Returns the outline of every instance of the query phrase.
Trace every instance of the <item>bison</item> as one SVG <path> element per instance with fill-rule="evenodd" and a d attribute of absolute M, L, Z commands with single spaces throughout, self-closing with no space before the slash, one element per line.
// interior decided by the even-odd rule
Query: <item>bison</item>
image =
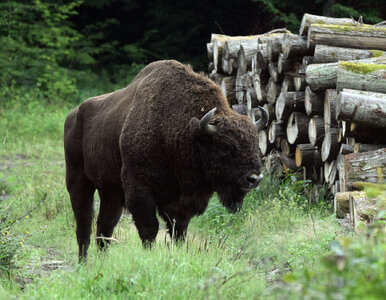
<path fill-rule="evenodd" d="M 268 116 L 262 108 L 263 116 L 254 125 L 248 117 L 235 113 L 229 106 L 221 90 L 209 79 L 194 72 L 191 67 L 172 60 L 153 62 L 146 66 L 127 87 L 111 93 L 91 98 L 83 102 L 66 117 L 64 132 L 64 143 L 66 167 L 66 183 L 76 221 L 76 232 L 80 260 L 86 257 L 90 241 L 93 213 L 93 195 L 97 188 L 100 198 L 100 206 L 97 224 L 97 242 L 98 248 L 103 249 L 111 236 L 124 207 L 130 212 L 143 244 L 148 247 L 155 240 L 159 227 L 157 213 L 166 222 L 169 234 L 179 241 L 184 239 L 191 218 L 204 212 L 213 193 L 217 191 L 221 203 L 232 213 L 241 207 L 245 194 L 257 186 L 262 178 L 260 160 L 258 156 L 258 128 L 267 121 Z"/>

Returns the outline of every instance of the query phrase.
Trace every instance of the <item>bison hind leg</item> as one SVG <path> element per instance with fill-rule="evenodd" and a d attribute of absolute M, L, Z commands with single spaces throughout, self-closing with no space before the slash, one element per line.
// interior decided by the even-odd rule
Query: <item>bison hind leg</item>
<path fill-rule="evenodd" d="M 119 220 L 121 216 L 124 204 L 124 196 L 123 192 L 120 187 L 112 189 L 114 191 L 98 190 L 101 202 L 100 203 L 100 208 L 98 217 L 97 222 L 97 233 L 96 242 L 99 249 L 102 250 L 106 249 L 106 248 L 110 242 L 113 231 Z"/>

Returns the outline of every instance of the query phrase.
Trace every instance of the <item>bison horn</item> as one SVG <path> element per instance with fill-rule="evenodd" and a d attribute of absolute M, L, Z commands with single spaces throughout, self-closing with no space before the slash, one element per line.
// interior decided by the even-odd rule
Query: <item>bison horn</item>
<path fill-rule="evenodd" d="M 215 133 L 217 129 L 216 130 L 216 126 L 209 124 L 209 122 L 211 118 L 214 114 L 217 109 L 216 107 L 214 108 L 204 115 L 200 121 L 200 129 L 207 133 L 209 135 L 211 135 Z"/>
<path fill-rule="evenodd" d="M 255 122 L 255 125 L 257 128 L 259 130 L 267 125 L 269 120 L 269 116 L 267 110 L 260 106 L 257 107 L 261 110 L 262 114 L 262 116 L 259 120 Z"/>

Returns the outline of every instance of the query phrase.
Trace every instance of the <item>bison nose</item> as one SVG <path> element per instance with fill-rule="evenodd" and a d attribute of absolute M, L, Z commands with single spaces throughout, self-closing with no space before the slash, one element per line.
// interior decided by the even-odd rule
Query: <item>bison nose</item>
<path fill-rule="evenodd" d="M 247 179 L 251 186 L 257 186 L 258 183 L 262 180 L 263 176 L 263 174 L 258 175 L 254 174 L 250 174 L 252 175 L 247 176 Z"/>

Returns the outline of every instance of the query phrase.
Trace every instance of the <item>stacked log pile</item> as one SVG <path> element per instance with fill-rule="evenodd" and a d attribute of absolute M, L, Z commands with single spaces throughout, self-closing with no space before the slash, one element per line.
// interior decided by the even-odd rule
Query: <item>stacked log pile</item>
<path fill-rule="evenodd" d="M 359 182 L 386 183 L 386 27 L 364 24 L 349 18 L 333 18 L 305 14 L 302 20 L 299 34 L 293 34 L 284 29 L 275 30 L 262 35 L 235 37 L 213 34 L 207 46 L 208 51 L 210 76 L 222 89 L 233 109 L 238 113 L 247 115 L 254 121 L 260 112 L 256 106 L 263 106 L 269 114 L 269 124 L 259 132 L 259 142 L 261 153 L 267 163 L 273 157 L 279 157 L 285 172 L 295 172 L 303 168 L 304 178 L 319 183 L 326 183 L 333 193 L 352 191 Z"/>

